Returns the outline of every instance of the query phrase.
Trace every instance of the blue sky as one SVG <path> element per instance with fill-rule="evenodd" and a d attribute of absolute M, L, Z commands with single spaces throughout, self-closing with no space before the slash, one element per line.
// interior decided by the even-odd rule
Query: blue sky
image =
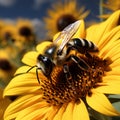
<path fill-rule="evenodd" d="M 20 17 L 28 18 L 32 19 L 35 18 L 39 18 L 41 19 L 44 15 L 45 17 L 46 13 L 47 9 L 51 7 L 51 3 L 52 4 L 57 0 L 0 0 L 0 18 L 9 18 L 14 19 Z M 85 5 L 86 7 L 86 9 L 90 9 L 91 10 L 91 14 L 90 14 L 88 19 L 95 18 L 95 17 L 98 13 L 98 1 L 100 0 L 77 0 L 80 5 Z"/>
<path fill-rule="evenodd" d="M 0 19 L 3 19 L 9 21 L 13 21 L 13 22 L 18 18 L 25 18 L 30 19 L 33 23 L 35 27 L 35 31 L 39 32 L 38 36 L 39 34 L 42 40 L 43 38 L 44 40 L 44 35 L 45 31 L 44 28 L 43 17 L 45 17 L 47 14 L 47 10 L 51 7 L 53 3 L 57 2 L 57 0 L 5 0 L 0 0 Z M 91 10 L 91 12 L 89 16 L 88 16 L 86 20 L 89 20 L 94 19 L 98 20 L 96 16 L 97 15 L 99 14 L 98 3 L 99 5 L 99 0 L 77 0 L 78 4 L 78 6 L 80 6 L 84 5 L 86 8 L 86 10 Z M 59 1 L 65 1 L 63 0 L 58 0 Z"/>

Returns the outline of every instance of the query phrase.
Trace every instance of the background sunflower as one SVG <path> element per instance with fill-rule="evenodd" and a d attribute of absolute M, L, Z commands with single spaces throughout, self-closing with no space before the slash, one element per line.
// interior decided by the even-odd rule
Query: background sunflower
<path fill-rule="evenodd" d="M 0 119 L 3 120 L 4 112 L 7 107 L 11 102 L 12 101 L 8 98 L 4 98 L 2 97 L 3 93 L 3 89 L 0 88 Z"/>
<path fill-rule="evenodd" d="M 20 37 L 20 39 L 27 42 L 34 41 L 35 40 L 34 36 L 35 38 L 33 26 L 31 22 L 27 19 L 18 19 L 16 23 L 17 32 Z"/>
<path fill-rule="evenodd" d="M 107 18 L 114 12 L 115 12 L 115 11 L 120 9 L 120 1 L 118 0 L 107 0 L 103 1 L 105 0 L 100 0 L 100 8 L 102 12 L 100 16 L 100 18 L 106 19 Z"/>
<path fill-rule="evenodd" d="M 22 56 L 28 51 L 32 49 L 33 50 L 35 46 L 37 38 L 38 38 L 38 42 L 44 41 L 48 40 L 51 41 L 51 39 L 55 33 L 64 29 L 64 27 L 73 22 L 79 19 L 84 19 L 87 23 L 86 28 L 92 24 L 95 24 L 95 22 L 100 22 L 100 19 L 98 18 L 99 12 L 99 7 L 101 7 L 103 11 L 102 14 L 103 16 L 103 12 L 108 16 L 114 11 L 118 9 L 120 9 L 119 6 L 119 0 L 58 0 L 60 1 L 52 0 L 30 0 L 32 1 L 27 0 L 23 1 L 11 0 L 0 0 L 0 14 L 1 12 L 0 21 L 0 74 L 0 89 L 4 90 L 4 89 L 9 81 L 11 81 L 11 77 L 13 76 L 16 69 L 17 68 L 22 65 L 21 60 Z M 2 116 L 0 116 L 0 120 L 3 116 L 4 106 L 3 102 L 1 103 L 0 104 L 0 113 L 2 110 Z M 98 39 L 98 35 L 93 35 L 93 31 L 91 34 L 92 38 L 91 39 L 92 41 L 94 36 Z M 0 100 L 3 100 L 2 96 L 3 92 L 0 92 Z M 30 95 L 30 99 L 26 98 L 27 104 L 29 100 L 31 103 L 31 97 Z M 119 104 L 120 106 L 120 104 L 116 103 L 119 111 L 120 109 Z M 29 69 L 27 68 L 28 69 L 21 70 L 21 72 L 25 72 Z M 48 33 L 48 36 L 46 36 L 45 26 Z M 103 26 L 97 30 L 99 31 L 102 30 L 104 26 Z M 24 82 L 28 82 L 28 84 L 33 81 L 28 81 L 24 80 Z M 120 99 L 116 99 L 116 95 L 114 101 L 119 101 Z M 17 105 L 25 102 L 25 99 L 24 102 L 18 102 Z M 36 57 L 33 55 L 30 56 L 34 59 Z M 31 59 L 29 59 L 28 64 L 31 63 Z M 20 82 L 14 82 L 14 85 L 18 83 Z M 14 93 L 17 91 L 15 90 L 12 92 Z M 46 11 L 48 11 L 47 15 L 46 16 Z M 36 82 L 39 88 L 39 84 Z M 35 65 L 36 63 L 36 58 L 35 60 Z M 91 111 L 95 112 L 96 115 L 96 111 Z M 99 2 L 101 3 L 103 4 L 99 4 Z M 52 8 L 50 8 L 51 6 L 52 4 Z M 117 19 L 115 18 L 113 17 L 113 19 Z M 26 89 L 22 89 L 23 91 Z M 82 108 L 82 112 L 83 114 L 83 110 Z M 103 118 L 99 119 L 103 120 Z M 37 95 L 39 96 L 38 92 Z M 7 103 L 7 101 L 4 102 Z M 98 115 L 100 115 L 99 112 Z M 80 37 L 83 38 L 85 37 Z M 36 79 L 36 75 L 35 78 Z"/>
<path fill-rule="evenodd" d="M 17 34 L 17 30 L 15 26 L 16 25 L 11 24 L 7 24 L 7 22 L 5 25 L 1 27 L 0 32 L 0 41 L 2 46 L 8 45 L 7 44 L 12 42 L 12 38 Z"/>
<path fill-rule="evenodd" d="M 39 71 L 38 77 L 36 75 L 36 70 L 35 65 L 39 55 L 44 55 L 45 49 L 50 47 L 52 42 L 44 42 L 40 44 L 36 47 L 36 51 L 29 52 L 24 56 L 22 60 L 26 65 L 22 66 L 17 70 L 16 74 L 19 74 L 18 76 L 14 77 L 5 90 L 4 93 L 5 96 L 10 96 L 15 95 L 20 96 L 16 101 L 12 102 L 5 112 L 5 120 L 13 119 L 24 120 L 29 119 L 34 120 L 41 119 L 45 120 L 46 119 L 54 120 L 52 119 L 63 120 L 90 120 L 89 115 L 89 111 L 93 110 L 90 114 L 90 116 L 95 117 L 96 114 L 98 114 L 97 120 L 112 120 L 104 115 L 111 116 L 120 116 L 120 112 L 116 111 L 108 99 L 108 94 L 120 94 L 120 89 L 118 89 L 120 86 L 120 73 L 116 72 L 120 67 L 120 49 L 120 44 L 119 38 L 120 28 L 118 23 L 120 11 L 118 11 L 111 16 L 108 20 L 100 24 L 91 27 L 86 30 L 84 29 L 83 25 L 81 25 L 78 31 L 74 34 L 73 38 L 79 38 L 82 30 L 84 35 L 86 33 L 84 38 L 89 40 L 90 39 L 96 44 L 99 50 L 96 54 L 88 57 L 84 59 L 85 55 L 81 56 L 82 59 L 85 60 L 90 67 L 90 69 L 84 70 L 80 69 L 79 65 L 74 63 L 70 63 L 69 70 L 71 76 L 70 79 L 66 79 L 65 75 L 60 66 L 56 66 L 53 70 L 50 75 L 53 84 L 51 84 L 49 77 L 45 76 L 44 73 Z M 20 74 L 27 70 L 31 70 L 25 74 Z M 37 79 L 39 77 L 40 79 L 40 83 L 39 85 Z M 40 69 L 40 66 L 36 67 Z M 95 120 L 93 117 L 91 120 Z M 93 35 L 94 32 L 96 36 Z M 80 23 L 84 24 L 84 22 Z"/>
<path fill-rule="evenodd" d="M 44 19 L 45 23 L 45 26 L 48 32 L 48 36 L 51 37 L 56 33 L 63 30 L 66 26 L 80 19 L 82 19 L 86 18 L 89 13 L 88 9 L 87 11 L 85 11 L 85 7 L 84 6 L 80 7 L 77 6 L 77 4 L 76 0 L 69 0 L 71 1 L 58 2 L 54 4 L 53 3 L 52 9 L 49 9 L 48 12 L 48 17 L 47 15 Z"/>

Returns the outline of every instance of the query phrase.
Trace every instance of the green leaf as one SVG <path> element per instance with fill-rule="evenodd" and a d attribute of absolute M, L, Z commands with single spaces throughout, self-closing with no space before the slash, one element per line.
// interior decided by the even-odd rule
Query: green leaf
<path fill-rule="evenodd" d="M 89 109 L 90 117 L 91 119 L 89 120 L 112 120 L 112 118 L 104 115 L 96 111 L 91 108 Z"/>

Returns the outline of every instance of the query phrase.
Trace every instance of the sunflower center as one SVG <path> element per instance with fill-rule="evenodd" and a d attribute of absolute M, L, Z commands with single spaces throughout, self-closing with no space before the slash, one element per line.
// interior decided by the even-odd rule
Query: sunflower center
<path fill-rule="evenodd" d="M 27 37 L 31 35 L 32 33 L 30 28 L 25 26 L 23 27 L 21 27 L 19 31 L 19 34 L 22 36 Z"/>
<path fill-rule="evenodd" d="M 91 67 L 87 70 L 83 70 L 75 63 L 70 61 L 68 64 L 71 77 L 68 79 L 65 74 L 63 70 L 63 66 L 58 67 L 55 67 L 51 75 L 52 83 L 52 85 L 49 79 L 49 81 L 47 80 L 41 81 L 43 82 L 42 89 L 44 97 L 48 103 L 49 103 L 56 106 L 57 105 L 62 105 L 63 103 L 67 103 L 71 101 L 78 102 L 76 103 L 80 102 L 80 99 L 84 99 L 88 94 L 89 96 L 92 94 L 91 89 L 94 88 L 98 87 L 102 81 L 102 78 L 105 74 L 105 72 L 110 70 L 109 65 L 109 60 L 103 60 L 103 59 L 96 56 L 94 56 L 90 58 L 83 56 L 78 56 L 82 59 Z"/>
<path fill-rule="evenodd" d="M 4 36 L 5 40 L 9 40 L 12 36 L 11 34 L 12 33 L 6 32 Z"/>
<path fill-rule="evenodd" d="M 5 71 L 7 71 L 11 70 L 12 67 L 11 66 L 8 60 L 4 59 L 0 59 L 0 69 L 1 69 Z"/>
<path fill-rule="evenodd" d="M 75 17 L 71 15 L 67 14 L 62 16 L 57 20 L 57 27 L 58 31 L 62 31 L 65 27 L 72 23 L 76 21 Z"/>

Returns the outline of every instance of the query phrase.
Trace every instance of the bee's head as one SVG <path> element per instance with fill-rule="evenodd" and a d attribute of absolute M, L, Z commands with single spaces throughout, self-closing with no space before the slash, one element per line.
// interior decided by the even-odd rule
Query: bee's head
<path fill-rule="evenodd" d="M 51 75 L 50 74 L 52 71 L 54 63 L 53 65 L 53 63 L 48 57 L 41 54 L 39 54 L 37 58 L 37 66 L 39 70 L 40 68 L 45 76 Z"/>

